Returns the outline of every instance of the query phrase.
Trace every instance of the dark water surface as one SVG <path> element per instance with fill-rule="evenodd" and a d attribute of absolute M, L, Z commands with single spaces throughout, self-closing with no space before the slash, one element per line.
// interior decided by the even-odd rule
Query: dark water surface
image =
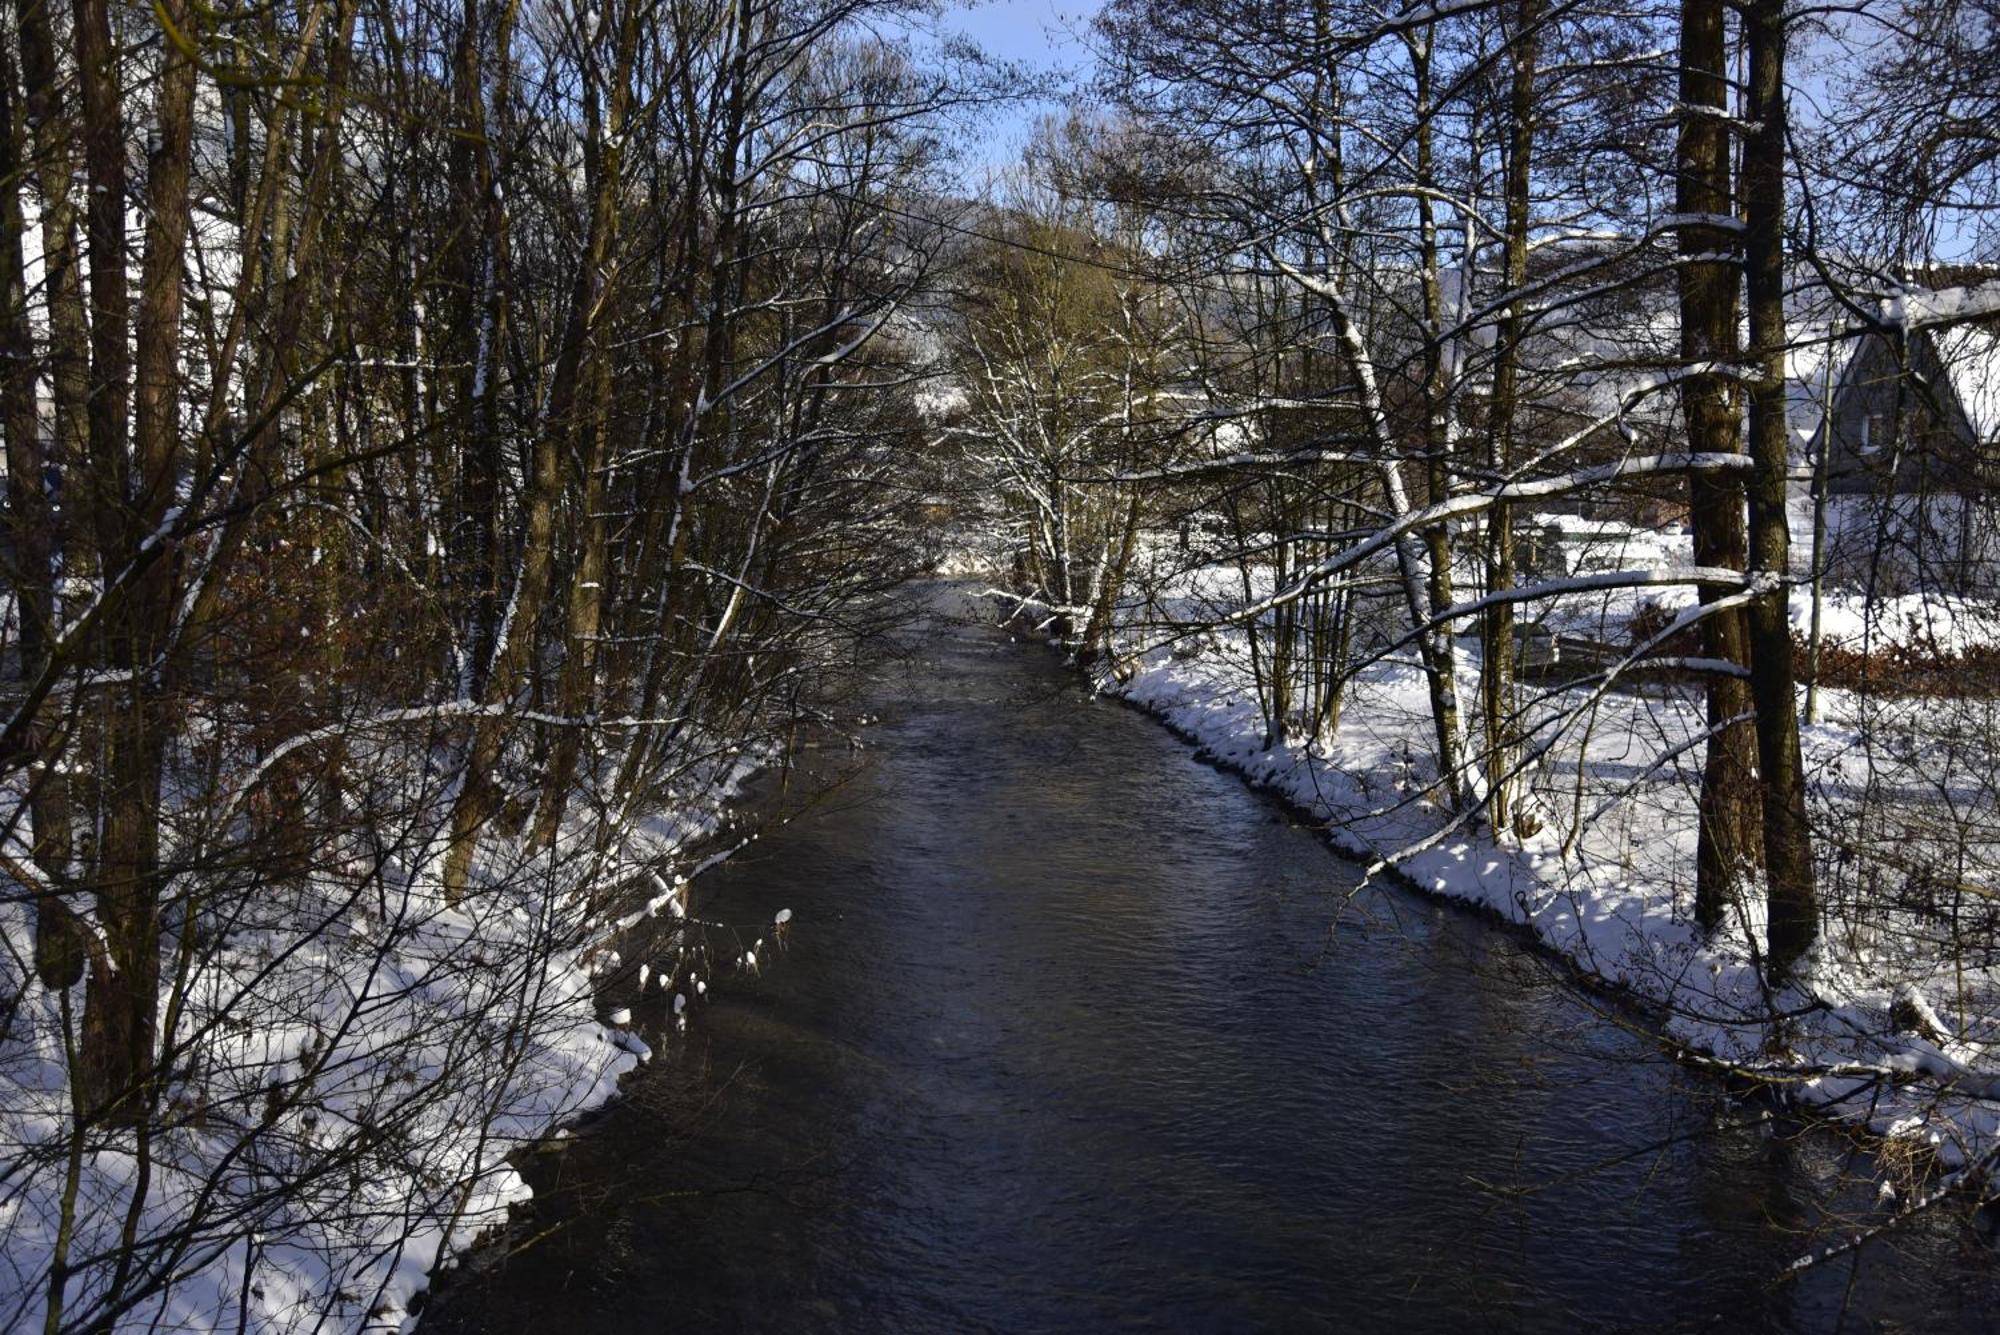
<path fill-rule="evenodd" d="M 766 925 L 781 907 L 796 913 L 790 945 L 753 980 L 726 975 L 620 1102 L 563 1153 L 536 1155 L 534 1214 L 439 1291 L 426 1331 L 956 1331 L 1406 1329 L 1991 1329 L 2000 1318 L 1999 1260 L 1981 1230 L 1954 1213 L 1801 1275 L 1786 1268 L 1830 1228 L 1880 1220 L 1871 1169 L 1837 1134 L 1762 1120 L 1576 996 L 1503 930 L 1390 889 L 1344 901 L 1354 874 L 1314 837 L 1137 713 L 1087 697 L 1046 652 L 976 625 L 942 623 L 880 672 L 866 764 L 808 813 L 700 882 L 699 916 Z"/>

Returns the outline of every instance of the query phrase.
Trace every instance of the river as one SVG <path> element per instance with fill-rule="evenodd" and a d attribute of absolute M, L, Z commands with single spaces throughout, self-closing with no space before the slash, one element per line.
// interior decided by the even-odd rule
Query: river
<path fill-rule="evenodd" d="M 1793 1259 L 1882 1217 L 1870 1152 L 1836 1131 L 1779 1118 L 1660 1056 L 1641 1021 L 1581 996 L 1508 930 L 1388 887 L 1349 896 L 1357 875 L 1313 834 L 1133 710 L 1090 697 L 1047 651 L 968 621 L 940 617 L 876 673 L 867 751 L 806 813 L 697 882 L 697 916 L 754 925 L 793 910 L 789 944 L 766 943 L 760 977 L 725 973 L 675 1038 L 659 1002 L 641 1013 L 660 1054 L 566 1150 L 532 1156 L 532 1212 L 442 1286 L 422 1324 L 427 1332 L 1468 1329 L 1992 1329 L 2000 1305 L 1992 1230 L 1951 1210 L 1837 1261 L 1794 1273 Z"/>

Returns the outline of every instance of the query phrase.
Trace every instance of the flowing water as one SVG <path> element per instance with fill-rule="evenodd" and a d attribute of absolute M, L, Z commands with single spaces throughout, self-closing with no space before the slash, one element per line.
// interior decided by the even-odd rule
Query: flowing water
<path fill-rule="evenodd" d="M 726 973 L 620 1101 L 561 1152 L 532 1156 L 533 1213 L 440 1289 L 427 1331 L 955 1331 L 1407 1329 L 1986 1329 L 2000 1317 L 1992 1232 L 1955 1209 L 1841 1260 L 1793 1273 L 1793 1259 L 1882 1217 L 1870 1159 L 1836 1132 L 1775 1120 L 1659 1056 L 1640 1022 L 1581 999 L 1510 932 L 1390 888 L 1349 896 L 1357 875 L 1316 837 L 1136 712 L 1088 696 L 1044 649 L 943 617 L 878 673 L 863 763 L 799 818 L 699 881 L 696 914 L 767 936 L 777 910 L 794 910 L 788 948 L 765 947 L 760 978 Z"/>

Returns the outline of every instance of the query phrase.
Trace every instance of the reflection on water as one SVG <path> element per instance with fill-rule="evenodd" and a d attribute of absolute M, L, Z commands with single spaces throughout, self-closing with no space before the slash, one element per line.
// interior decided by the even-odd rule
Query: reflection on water
<path fill-rule="evenodd" d="M 1621 1328 L 1982 1329 L 2000 1307 L 1993 1249 L 1957 1214 L 1803 1275 L 1786 1267 L 1826 1232 L 1829 1211 L 1879 1221 L 1869 1166 L 1838 1135 L 1759 1120 L 1548 977 L 1548 966 L 1487 923 L 1387 890 L 1346 901 L 1353 874 L 1314 838 L 1140 716 L 1082 693 L 1046 654 L 976 625 L 943 623 L 881 674 L 867 763 L 815 809 L 701 882 L 703 914 L 749 924 L 794 909 L 793 944 L 755 980 L 720 982 L 689 1028 L 571 1150 L 536 1157 L 534 1216 L 442 1292 L 426 1327 L 469 1331 Z"/>

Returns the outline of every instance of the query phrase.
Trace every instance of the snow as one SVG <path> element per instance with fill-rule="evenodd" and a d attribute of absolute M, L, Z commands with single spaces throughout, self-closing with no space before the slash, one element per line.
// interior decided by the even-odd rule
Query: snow
<path fill-rule="evenodd" d="M 945 380 L 921 387 L 912 397 L 912 402 L 921 418 L 928 423 L 944 422 L 964 412 L 971 400 L 970 392 L 962 385 Z"/>
<path fill-rule="evenodd" d="M 1751 944 L 1763 936 L 1761 895 L 1748 894 L 1722 932 L 1706 940 L 1691 919 L 1697 784 L 1704 727 L 1698 695 L 1669 689 L 1579 690 L 1536 681 L 1527 684 L 1529 749 L 1543 754 L 1529 773 L 1521 803 L 1539 825 L 1531 834 L 1496 839 L 1480 824 L 1455 820 L 1423 795 L 1434 776 L 1427 685 L 1412 663 L 1386 660 L 1361 668 L 1349 687 L 1337 732 L 1267 748 L 1242 623 L 1189 635 L 1184 626 L 1227 622 L 1247 601 L 1234 567 L 1156 572 L 1144 598 L 1124 605 L 1104 690 L 1152 713 L 1208 757 L 1311 814 L 1336 846 L 1372 870 L 1523 926 L 1586 980 L 1643 1000 L 1662 1014 L 1665 1040 L 1685 1057 L 1758 1070 L 1827 1114 L 1925 1141 L 1949 1169 L 1982 1162 L 2000 1142 L 2000 981 L 1990 970 L 1958 969 L 1935 938 L 1824 940 L 1811 979 L 1819 1009 L 1781 1033 L 1772 1027 Z M 1827 721 L 1804 730 L 1818 824 L 1839 839 L 1861 828 L 1854 804 L 1869 794 L 1871 820 L 1901 809 L 1893 790 L 1919 793 L 1932 780 L 1930 750 L 1915 744 L 1902 760 L 1858 754 L 1857 737 L 1936 726 L 1931 705 L 1869 702 L 1826 690 Z M 1587 589 L 1557 603 L 1550 620 L 1614 640 L 1648 599 L 1687 609 L 1693 589 Z M 1685 536 L 1559 517 L 1566 539 L 1597 543 L 1620 563 L 1688 556 Z M 1947 644 L 2000 643 L 1995 610 L 1931 597 L 1921 607 Z M 1855 635 L 1863 626 L 1858 595 L 1834 593 L 1827 600 L 1830 636 Z M 1460 700 L 1476 700 L 1477 637 L 1460 639 Z M 1899 998 L 1948 1040 L 1940 1044 L 1891 1021 Z M 1876 644 L 1911 605 L 1874 619 Z M 1804 627 L 1810 598 L 1801 590 L 1793 601 L 1793 621 Z"/>
<path fill-rule="evenodd" d="M 408 1330 L 429 1276 L 531 1194 L 508 1156 L 616 1095 L 620 1079 L 651 1056 L 622 1005 L 597 1020 L 597 983 L 619 921 L 588 922 L 583 907 L 603 883 L 629 874 L 579 854 L 592 840 L 582 824 L 566 825 L 549 855 L 490 838 L 462 902 L 448 903 L 436 878 L 435 836 L 444 822 L 435 808 L 380 834 L 398 855 L 312 869 L 299 884 L 268 889 L 240 909 L 228 941 L 195 955 L 171 1039 L 180 1053 L 163 1100 L 171 1116 L 153 1138 L 150 1187 L 136 1221 L 140 1263 L 171 1266 L 172 1286 L 118 1316 L 119 1327 L 206 1331 L 248 1329 L 259 1332 Z M 0 994 L 19 997 L 0 1046 L 0 1329 L 40 1329 L 58 1227 L 71 1114 L 62 1036 L 64 1000 L 35 978 L 28 906 L 0 903 Z M 105 1287 L 138 1172 L 130 1134 L 100 1130 L 81 1161 L 73 1257 L 94 1258 L 66 1281 L 66 1319 L 76 1322 Z M 761 754 L 733 754 L 686 784 L 680 807 L 634 820 L 618 857 L 624 867 L 690 864 L 688 850 L 723 828 L 722 805 L 761 764 Z M 357 773 L 421 775 L 423 758 L 360 730 L 352 736 Z M 192 1222 L 186 1251 L 170 1255 L 162 1246 Z"/>
<path fill-rule="evenodd" d="M 1912 287 L 1893 291 L 1881 304 L 1884 323 L 1911 328 L 1958 323 L 2000 315 L 2000 280 L 1989 280 L 1976 285 L 1929 289 Z"/>
<path fill-rule="evenodd" d="M 494 1002 L 507 974 L 480 976 L 450 967 L 454 957 L 521 938 L 522 925 L 507 914 L 451 911 L 434 901 L 404 909 L 429 915 L 390 952 L 330 948 L 298 963 L 333 969 L 358 996 L 375 999 L 367 1025 L 350 1028 L 330 1054 L 313 1050 L 343 1020 L 338 1003 L 318 1005 L 304 1023 L 259 1026 L 210 1046 L 213 1066 L 301 1089 L 268 1130 L 267 1143 L 299 1142 L 337 1157 L 386 1121 L 413 1152 L 401 1171 L 379 1171 L 356 1188 L 362 1210 L 316 1217 L 312 1197 L 270 1208 L 253 1255 L 240 1240 L 195 1257 L 164 1299 L 142 1306 L 128 1321 L 162 1318 L 177 1329 L 209 1330 L 233 1325 L 238 1296 L 249 1293 L 252 1326 L 264 1330 L 397 1327 L 436 1261 L 498 1220 L 529 1192 L 505 1157 L 514 1147 L 613 1094 L 618 1079 L 639 1061 L 589 1019 L 589 981 L 575 950 L 558 952 L 516 984 L 547 996 L 544 1014 L 527 1016 L 522 1058 L 505 1076 L 461 1089 L 443 1078 L 456 1061 L 452 1020 Z M 18 1212 L 7 1224 L 8 1274 L 29 1278 L 44 1270 L 55 1240 L 60 1175 L 35 1170 L 40 1148 L 65 1138 L 67 1090 L 50 995 L 41 990 L 28 1003 L 43 1013 L 26 1050 L 9 1053 L 3 1135 Z M 204 1178 L 223 1169 L 235 1135 L 225 1125 L 206 1131 L 199 1122 L 162 1137 L 139 1236 L 167 1235 L 195 1215 Z M 95 1152 L 85 1164 L 76 1255 L 112 1248 L 130 1189 L 134 1158 L 115 1144 Z M 41 1295 L 31 1289 L 3 1294 L 9 1321 L 22 1328 L 40 1325 Z M 179 1095 L 223 1106 L 224 1095 L 183 1088 Z M 71 1280 L 71 1310 L 87 1293 L 87 1273 Z M 412 1101 L 396 1107 L 397 1084 L 407 1076 Z M 214 979 L 215 992 L 242 985 L 241 975 Z"/>

